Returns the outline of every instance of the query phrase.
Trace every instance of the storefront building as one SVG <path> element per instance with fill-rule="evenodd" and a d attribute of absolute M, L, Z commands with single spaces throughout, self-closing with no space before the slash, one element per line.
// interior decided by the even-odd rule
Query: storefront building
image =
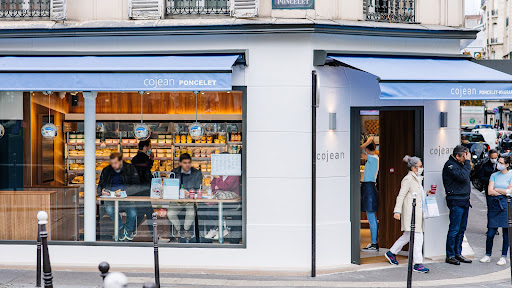
<path fill-rule="evenodd" d="M 316 158 L 316 267 L 319 272 L 338 271 L 350 264 L 363 262 L 358 248 L 364 237 L 358 194 L 360 173 L 359 146 L 363 134 L 379 134 L 384 160 L 380 173 L 387 182 L 382 183 L 380 242 L 384 248 L 399 235 L 399 224 L 386 217 L 397 191 L 396 180 L 404 176 L 403 155 L 411 153 L 425 158 L 425 185 L 438 184 L 437 198 L 442 216 L 426 220 L 425 257 L 442 257 L 448 220 L 442 189 L 441 170 L 451 148 L 460 143 L 459 98 L 484 98 L 471 92 L 488 88 L 483 82 L 495 82 L 499 89 L 507 89 L 512 77 L 492 70 L 480 70 L 486 77 L 469 79 L 463 75 L 450 79 L 454 89 L 427 85 L 435 71 L 420 68 L 439 58 L 470 65 L 469 69 L 484 69 L 466 59 L 458 58 L 460 39 L 475 37 L 476 32 L 461 29 L 389 24 L 369 25 L 355 21 L 327 25 L 320 20 L 306 23 L 285 20 L 227 25 L 217 20 L 210 20 L 207 26 L 174 26 L 162 20 L 158 29 L 142 24 L 135 31 L 123 28 L 87 27 L 63 27 L 2 30 L 4 37 L 0 39 L 0 104 L 0 119 L 7 132 L 0 140 L 1 169 L 0 214 L 1 227 L 0 252 L 2 265 L 33 265 L 36 212 L 45 208 L 50 211 L 51 263 L 56 266 L 95 266 L 106 259 L 113 267 L 151 267 L 153 259 L 151 237 L 144 221 L 133 241 L 115 241 L 114 223 L 103 211 L 104 200 L 97 198 L 95 180 L 108 162 L 110 152 L 122 152 L 127 161 L 137 154 L 132 127 L 142 121 L 151 127 L 152 150 L 155 154 L 154 175 L 166 177 L 184 153 L 192 154 L 193 165 L 203 173 L 202 189 L 211 185 L 214 176 L 237 176 L 239 197 L 223 206 L 222 223 L 218 222 L 218 205 L 195 204 L 194 237 L 183 243 L 173 238 L 171 223 L 163 209 L 169 209 L 169 201 L 154 201 L 161 237 L 160 263 L 162 268 L 192 271 L 264 271 L 297 274 L 310 274 L 312 260 L 312 159 Z M 239 155 L 239 173 L 213 175 L 216 168 L 211 155 Z M 377 63 L 392 60 L 388 65 L 398 78 L 392 79 L 365 66 L 364 59 Z M 53 141 L 42 140 L 40 129 L 47 121 L 57 125 L 59 134 Z M 316 152 L 312 155 L 312 98 L 317 101 Z M 205 128 L 205 139 L 189 139 L 189 127 L 195 120 Z M 206 239 L 207 231 L 220 225 L 230 232 L 220 239 Z M 401 66 L 401 59 L 421 58 L 427 62 Z M 419 87 L 405 87 L 418 81 L 424 84 L 420 94 L 407 95 Z M 447 125 L 440 126 L 440 112 L 447 112 Z M 408 84 L 400 87 L 384 84 L 385 80 Z M 407 69 L 418 78 L 400 78 Z M 330 113 L 335 113 L 335 126 L 329 125 Z M 316 71 L 317 83 L 312 86 L 312 71 Z M 459 70 L 449 70 L 446 75 L 457 75 Z M 474 83 L 468 90 L 463 81 Z"/>

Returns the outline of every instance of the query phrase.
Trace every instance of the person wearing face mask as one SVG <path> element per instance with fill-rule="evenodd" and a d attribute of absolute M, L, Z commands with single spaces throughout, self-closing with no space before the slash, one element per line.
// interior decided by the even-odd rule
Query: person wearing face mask
<path fill-rule="evenodd" d="M 153 164 L 154 160 L 154 154 L 152 153 L 150 140 L 146 140 L 138 142 L 138 148 L 139 150 L 136 156 L 132 159 L 131 163 L 136 169 L 138 173 L 141 187 L 141 191 L 133 196 L 143 196 L 150 197 L 150 191 L 152 175 L 151 171 Z M 152 207 L 151 202 L 137 202 L 137 216 L 136 227 L 138 228 L 143 221 L 145 216 L 149 231 L 153 235 L 153 224 L 152 215 L 154 211 Z"/>
<path fill-rule="evenodd" d="M 490 263 L 494 237 L 499 227 L 502 228 L 503 242 L 501 257 L 497 263 L 497 265 L 505 265 L 506 261 L 509 244 L 508 233 L 507 200 L 506 195 L 508 190 L 512 189 L 512 173 L 508 170 L 512 161 L 511 156 L 503 156 L 498 159 L 497 168 L 499 171 L 491 175 L 488 188 L 489 194 L 487 219 L 488 217 L 488 229 L 486 243 L 486 255 L 479 261 L 483 263 Z"/>
<path fill-rule="evenodd" d="M 403 159 L 409 169 L 409 173 L 402 180 L 400 190 L 396 200 L 396 204 L 394 210 L 394 218 L 401 221 L 401 228 L 403 235 L 399 238 L 385 255 L 389 262 L 394 265 L 399 265 L 395 255 L 400 252 L 405 245 L 409 243 L 410 237 L 412 212 L 412 206 L 413 198 L 416 197 L 415 218 L 415 224 L 416 226 L 414 236 L 413 259 L 414 262 L 413 271 L 427 274 L 430 270 L 423 265 L 423 257 L 422 253 L 423 241 L 423 229 L 424 225 L 423 216 L 423 209 L 425 197 L 431 194 L 430 190 L 425 193 L 423 187 L 423 169 L 422 161 L 418 157 L 406 155 Z"/>
<path fill-rule="evenodd" d="M 488 154 L 489 158 L 483 163 L 481 168 L 479 171 L 479 178 L 480 182 L 484 185 L 484 191 L 486 198 L 488 204 L 488 199 L 489 195 L 488 194 L 488 190 L 489 180 L 492 174 L 498 171 L 497 168 L 498 154 L 497 150 L 493 149 L 491 149 Z"/>

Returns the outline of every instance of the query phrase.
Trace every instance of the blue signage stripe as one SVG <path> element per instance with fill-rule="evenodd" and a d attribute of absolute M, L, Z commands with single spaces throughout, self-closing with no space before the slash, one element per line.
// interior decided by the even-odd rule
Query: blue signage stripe
<path fill-rule="evenodd" d="M 505 100 L 512 99 L 512 83 L 424 83 L 388 83 L 382 82 L 379 83 L 381 91 L 380 98 L 386 100 Z"/>

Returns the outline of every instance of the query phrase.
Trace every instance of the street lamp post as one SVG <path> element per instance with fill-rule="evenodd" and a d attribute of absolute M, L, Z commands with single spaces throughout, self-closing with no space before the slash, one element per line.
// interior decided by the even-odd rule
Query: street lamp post
<path fill-rule="evenodd" d="M 415 229 L 416 203 L 417 193 L 413 193 L 412 211 L 410 235 L 409 246 L 408 265 L 407 284 L 407 288 L 411 288 L 412 286 L 412 279 L 413 261 L 414 241 Z"/>

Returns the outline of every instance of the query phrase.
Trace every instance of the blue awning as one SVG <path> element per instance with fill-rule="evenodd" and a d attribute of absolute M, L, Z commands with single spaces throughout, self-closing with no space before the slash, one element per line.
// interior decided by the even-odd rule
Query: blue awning
<path fill-rule="evenodd" d="M 351 68 L 367 72 L 378 77 L 379 84 L 381 91 L 380 98 L 394 100 L 459 100 L 512 99 L 512 75 L 507 74 L 463 59 L 449 58 L 401 57 L 369 56 L 359 56 L 342 55 L 328 57 Z"/>
<path fill-rule="evenodd" d="M 0 57 L 0 91 L 196 91 L 221 91 L 232 90 L 231 77 L 232 67 L 240 55 L 213 55 L 209 56 L 58 56 L 54 57 L 10 56 Z"/>

